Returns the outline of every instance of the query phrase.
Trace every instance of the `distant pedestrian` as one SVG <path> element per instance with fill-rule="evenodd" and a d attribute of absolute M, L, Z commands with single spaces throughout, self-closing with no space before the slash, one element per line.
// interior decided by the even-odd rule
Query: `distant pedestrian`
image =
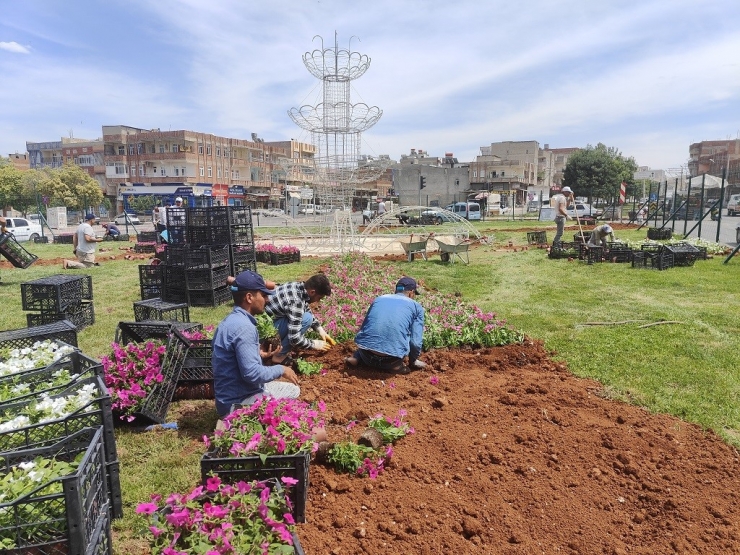
<path fill-rule="evenodd" d="M 378 206 L 377 213 L 378 217 L 382 217 L 386 212 L 386 206 L 384 200 L 380 200 L 378 204 Z"/>
<path fill-rule="evenodd" d="M 159 234 L 167 229 L 167 208 L 163 206 L 158 206 L 154 208 L 154 216 L 153 218 L 156 225 L 156 229 Z M 170 203 L 167 203 L 168 208 Z"/>
<path fill-rule="evenodd" d="M 87 213 L 84 220 L 78 227 L 73 237 L 73 252 L 76 256 L 78 260 L 63 260 L 63 269 L 83 269 L 100 265 L 95 260 L 96 243 L 103 241 L 103 239 L 96 236 L 92 226 L 96 220 L 96 216 L 92 213 Z"/>
<path fill-rule="evenodd" d="M 106 231 L 105 235 L 110 237 L 114 240 L 118 240 L 121 234 L 119 229 L 114 222 L 104 223 L 103 222 L 102 226 Z"/>
<path fill-rule="evenodd" d="M 567 208 L 569 200 L 572 196 L 572 191 L 570 187 L 566 186 L 562 188 L 561 193 L 554 195 L 550 200 L 551 207 L 554 208 L 555 212 L 556 234 L 553 241 L 553 247 L 560 247 L 563 233 L 564 233 L 565 223 L 568 218 L 567 212 Z"/>

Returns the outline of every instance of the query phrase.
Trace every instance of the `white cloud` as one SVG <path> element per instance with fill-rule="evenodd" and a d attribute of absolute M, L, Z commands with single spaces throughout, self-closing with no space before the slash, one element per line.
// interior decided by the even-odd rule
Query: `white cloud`
<path fill-rule="evenodd" d="M 26 54 L 30 54 L 30 48 L 13 41 L 9 42 L 0 42 L 0 50 L 5 50 L 9 52 L 15 53 Z"/>

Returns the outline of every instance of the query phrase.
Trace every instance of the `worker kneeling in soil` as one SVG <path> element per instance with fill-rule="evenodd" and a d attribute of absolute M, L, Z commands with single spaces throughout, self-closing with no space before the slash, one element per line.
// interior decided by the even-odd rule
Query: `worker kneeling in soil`
<path fill-rule="evenodd" d="M 345 362 L 351 366 L 356 366 L 360 363 L 389 372 L 407 373 L 415 369 L 422 369 L 427 365 L 418 359 L 421 352 L 424 320 L 424 308 L 414 299 L 418 292 L 416 280 L 409 277 L 402 277 L 396 285 L 395 294 L 388 294 L 377 297 L 372 303 L 366 314 L 360 330 L 354 339 L 358 348 L 352 357 L 345 358 Z M 404 365 L 404 358 L 408 354 L 409 366 Z"/>
<path fill-rule="evenodd" d="M 588 247 L 597 247 L 602 246 L 605 250 L 607 246 L 607 237 L 609 237 L 611 242 L 615 241 L 612 227 L 608 224 L 604 224 L 593 228 L 590 238 L 587 244 Z"/>

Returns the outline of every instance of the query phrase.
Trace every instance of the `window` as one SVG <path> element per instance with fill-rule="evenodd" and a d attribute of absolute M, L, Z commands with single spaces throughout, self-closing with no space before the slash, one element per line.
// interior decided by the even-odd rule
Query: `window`
<path fill-rule="evenodd" d="M 173 143 L 171 146 L 171 152 L 175 153 L 178 152 L 178 145 Z"/>
<path fill-rule="evenodd" d="M 218 146 L 216 148 L 216 156 L 219 157 L 221 156 L 221 148 L 222 147 Z"/>
<path fill-rule="evenodd" d="M 137 146 L 137 154 L 141 154 L 143 153 L 144 145 L 140 143 L 138 143 Z"/>
<path fill-rule="evenodd" d="M 132 155 L 133 155 L 135 151 L 135 147 L 132 143 L 130 146 L 129 144 L 129 154 Z"/>
<path fill-rule="evenodd" d="M 166 170 L 164 166 L 162 166 L 160 170 L 160 175 L 162 176 L 166 176 Z"/>
<path fill-rule="evenodd" d="M 473 173 L 473 177 L 476 178 L 477 178 L 477 170 L 474 170 Z"/>
<path fill-rule="evenodd" d="M 176 167 L 174 168 L 175 176 L 179 176 L 179 168 Z"/>
<path fill-rule="evenodd" d="M 201 177 L 204 176 L 205 172 L 205 170 L 203 166 L 200 166 L 199 170 L 199 174 Z"/>
<path fill-rule="evenodd" d="M 124 164 L 120 163 L 116 163 L 115 166 L 115 174 L 118 175 L 124 175 L 125 173 L 125 168 Z"/>
<path fill-rule="evenodd" d="M 144 165 L 140 165 L 139 168 L 139 175 L 144 177 L 145 173 Z"/>
<path fill-rule="evenodd" d="M 505 171 L 502 171 L 501 173 L 501 177 L 505 177 Z"/>
<path fill-rule="evenodd" d="M 159 146 L 159 152 L 161 153 L 165 153 L 166 147 L 166 145 L 162 143 Z"/>
<path fill-rule="evenodd" d="M 259 169 L 257 168 L 251 168 L 250 175 L 250 177 L 251 181 L 255 181 L 256 182 L 260 180 L 259 177 Z"/>
<path fill-rule="evenodd" d="M 154 154 L 156 149 L 155 150 L 155 146 L 156 145 L 152 144 L 150 146 L 150 153 L 153 154 Z"/>
<path fill-rule="evenodd" d="M 217 168 L 217 178 L 221 178 L 221 168 Z"/>
<path fill-rule="evenodd" d="M 207 177 L 212 177 L 212 167 L 210 166 L 208 166 L 207 171 Z"/>
<path fill-rule="evenodd" d="M 181 169 L 181 174 L 182 176 L 186 176 L 186 169 L 187 168 L 183 167 Z"/>
<path fill-rule="evenodd" d="M 224 147 L 224 156 L 225 158 L 229 158 L 230 154 L 230 152 L 228 148 Z"/>
<path fill-rule="evenodd" d="M 198 143 L 198 152 L 199 154 L 203 154 L 204 150 L 203 144 L 202 143 Z"/>
<path fill-rule="evenodd" d="M 212 153 L 212 148 L 211 144 L 207 144 L 206 149 L 207 151 L 206 153 L 209 157 Z"/>
<path fill-rule="evenodd" d="M 239 170 L 232 170 L 232 179 L 240 179 Z"/>
<path fill-rule="evenodd" d="M 118 155 L 125 155 L 125 146 L 123 145 L 118 145 Z"/>

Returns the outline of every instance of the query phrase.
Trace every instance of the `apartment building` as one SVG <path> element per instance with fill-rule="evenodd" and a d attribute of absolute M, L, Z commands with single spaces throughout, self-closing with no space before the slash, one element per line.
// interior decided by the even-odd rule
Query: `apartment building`
<path fill-rule="evenodd" d="M 105 168 L 103 156 L 103 142 L 100 138 L 94 140 L 70 137 L 63 137 L 58 141 L 36 142 L 26 142 L 26 149 L 28 153 L 28 161 L 30 169 L 53 168 L 58 168 L 67 162 L 76 164 L 86 171 L 90 176 L 97 181 L 106 195 L 106 187 Z"/>
<path fill-rule="evenodd" d="M 157 129 L 148 130 L 121 125 L 103 127 L 105 170 L 109 190 L 118 190 L 118 200 L 125 204 L 128 195 L 151 194 L 161 196 L 164 201 L 172 202 L 175 196 L 187 197 L 190 206 L 249 204 L 256 207 L 280 206 L 285 185 L 305 182 L 311 179 L 310 168 L 315 149 L 313 145 L 293 141 L 264 142 L 253 133 L 251 141 L 186 130 L 164 131 Z"/>
<path fill-rule="evenodd" d="M 705 173 L 721 178 L 724 174 L 729 195 L 740 191 L 740 139 L 729 139 L 727 140 L 704 141 L 691 144 L 689 150 L 690 158 L 688 164 L 689 176 L 695 177 Z"/>
<path fill-rule="evenodd" d="M 393 165 L 392 171 L 393 179 L 393 190 L 398 199 L 399 204 L 403 206 L 419 205 L 436 206 L 445 206 L 453 202 L 467 200 L 471 192 L 468 164 L 460 164 L 452 152 L 448 152 L 442 157 L 430 156 L 424 149 L 410 149 L 410 155 L 402 155 L 400 161 Z M 421 188 L 420 178 L 424 177 L 424 188 Z"/>
<path fill-rule="evenodd" d="M 528 197 L 528 193 L 541 192 L 536 190 L 538 183 L 538 173 L 540 154 L 539 142 L 535 141 L 503 141 L 480 147 L 480 153 L 470 165 L 470 183 L 471 189 L 500 192 L 514 195 L 516 203 L 525 203 Z"/>
<path fill-rule="evenodd" d="M 28 153 L 21 154 L 16 152 L 17 153 L 9 154 L 7 155 L 11 165 L 17 170 L 24 171 L 30 169 L 30 164 L 29 160 Z"/>

